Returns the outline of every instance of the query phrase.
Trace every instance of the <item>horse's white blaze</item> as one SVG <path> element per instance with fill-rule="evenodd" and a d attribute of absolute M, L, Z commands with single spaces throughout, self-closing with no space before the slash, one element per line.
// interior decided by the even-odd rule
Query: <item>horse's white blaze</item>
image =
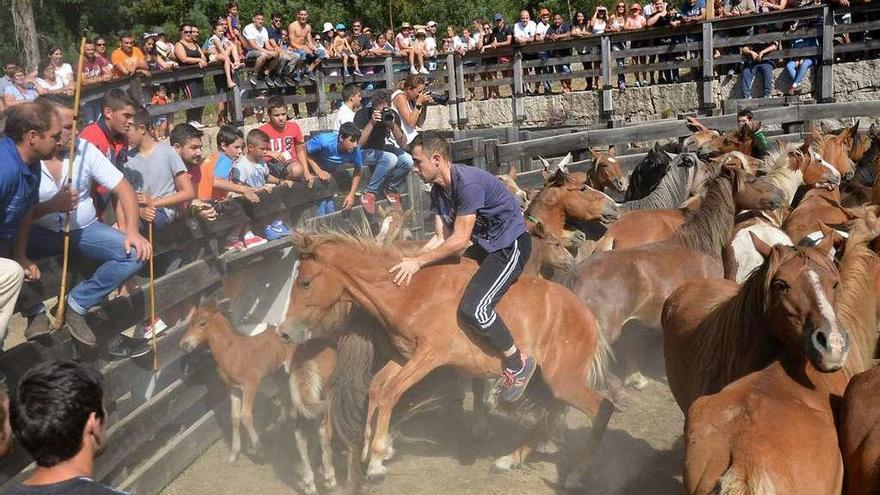
<path fill-rule="evenodd" d="M 811 151 L 813 159 L 818 160 L 820 164 L 831 172 L 833 176 L 837 177 L 839 179 L 841 176 L 839 170 L 823 158 L 815 151 Z"/>
<path fill-rule="evenodd" d="M 812 270 L 807 270 L 806 275 L 815 294 L 818 307 L 822 316 L 826 321 L 830 329 L 826 337 L 827 341 L 827 347 L 834 353 L 842 351 L 845 345 L 844 337 L 837 327 L 837 319 L 833 307 L 820 283 L 819 275 Z"/>
<path fill-rule="evenodd" d="M 379 233 L 375 236 L 377 241 L 383 242 L 387 239 L 390 229 L 393 218 L 389 216 L 383 219 Z"/>
<path fill-rule="evenodd" d="M 616 158 L 612 157 L 609 157 L 607 158 L 610 163 L 614 163 L 614 164 L 618 163 L 618 160 Z"/>
<path fill-rule="evenodd" d="M 787 234 L 777 227 L 763 223 L 759 223 L 740 230 L 735 236 L 731 244 L 737 264 L 737 268 L 735 280 L 738 284 L 742 284 L 754 270 L 763 264 L 764 259 L 754 246 L 749 233 L 752 233 L 770 246 L 781 244 L 790 246 L 794 244 Z"/>
<path fill-rule="evenodd" d="M 824 239 L 824 233 L 821 231 L 815 231 L 810 233 L 805 236 L 805 239 L 809 239 L 815 245 Z M 832 246 L 828 254 L 830 259 L 834 259 L 836 256 L 836 248 Z M 848 233 L 840 230 L 836 230 L 837 234 L 845 238 L 849 237 Z"/>

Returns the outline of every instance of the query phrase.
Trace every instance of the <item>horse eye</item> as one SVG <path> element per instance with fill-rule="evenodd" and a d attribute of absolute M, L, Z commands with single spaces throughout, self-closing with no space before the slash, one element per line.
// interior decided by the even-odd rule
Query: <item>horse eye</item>
<path fill-rule="evenodd" d="M 203 327 L 207 325 L 208 320 L 207 319 L 203 319 L 199 321 L 199 326 Z"/>
<path fill-rule="evenodd" d="M 837 290 L 839 285 L 839 283 L 840 282 L 836 281 L 835 282 L 833 285 L 833 290 Z"/>
<path fill-rule="evenodd" d="M 771 286 L 774 291 L 781 292 L 783 293 L 788 291 L 790 287 L 788 283 L 783 280 L 779 279 L 772 280 Z"/>
<path fill-rule="evenodd" d="M 311 282 L 308 280 L 301 280 L 299 283 L 300 287 L 303 289 L 308 289 L 310 286 Z"/>

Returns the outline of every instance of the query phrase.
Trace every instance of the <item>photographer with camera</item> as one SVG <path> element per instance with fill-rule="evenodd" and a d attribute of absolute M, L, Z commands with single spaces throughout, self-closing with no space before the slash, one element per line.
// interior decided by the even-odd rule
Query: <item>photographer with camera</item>
<path fill-rule="evenodd" d="M 430 93 L 426 91 L 427 84 L 424 78 L 420 75 L 411 74 L 404 80 L 402 88 L 393 92 L 391 96 L 392 107 L 401 118 L 401 126 L 405 139 L 396 141 L 399 147 L 407 147 L 419 133 L 417 128 L 424 124 L 427 113 L 427 105 L 434 102 Z"/>
<path fill-rule="evenodd" d="M 361 203 L 365 212 L 373 215 L 376 211 L 375 203 L 377 195 L 383 191 L 391 206 L 397 209 L 401 208 L 400 190 L 413 165 L 412 156 L 397 144 L 407 140 L 402 128 L 400 115 L 392 109 L 389 94 L 385 91 L 377 91 L 372 97 L 372 106 L 361 108 L 355 115 L 353 123 L 361 130 L 361 136 L 358 143 L 363 151 L 364 165 L 371 167 L 371 178 L 361 198 Z"/>

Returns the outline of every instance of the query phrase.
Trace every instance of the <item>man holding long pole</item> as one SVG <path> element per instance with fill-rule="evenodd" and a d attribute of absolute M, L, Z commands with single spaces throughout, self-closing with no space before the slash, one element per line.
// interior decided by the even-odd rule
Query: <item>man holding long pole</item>
<path fill-rule="evenodd" d="M 87 346 L 97 346 L 97 339 L 85 319 L 86 312 L 92 307 L 104 301 L 107 295 L 138 271 L 151 252 L 151 245 L 138 232 L 138 204 L 133 188 L 120 171 L 93 145 L 82 139 L 77 139 L 72 167 L 68 168 L 67 158 L 69 141 L 73 138 L 73 111 L 64 102 L 43 97 L 58 115 L 64 132 L 54 155 L 41 163 L 39 193 L 40 203 L 24 218 L 16 244 L 16 259 L 24 266 L 26 279 L 30 281 L 39 280 L 40 274 L 37 265 L 31 260 L 61 254 L 68 211 L 71 217 L 69 236 L 71 252 L 101 264 L 92 276 L 73 287 L 66 299 L 69 309 L 65 314 L 65 321 L 72 336 Z M 116 198 L 127 218 L 132 219 L 119 231 L 98 221 L 91 192 L 93 181 L 107 188 Z M 119 358 L 138 356 L 149 352 L 149 345 L 120 336 L 111 343 L 109 350 L 110 357 Z M 48 318 L 42 312 L 32 317 L 25 336 L 30 339 L 49 333 Z M 68 173 L 73 185 L 67 188 Z"/>

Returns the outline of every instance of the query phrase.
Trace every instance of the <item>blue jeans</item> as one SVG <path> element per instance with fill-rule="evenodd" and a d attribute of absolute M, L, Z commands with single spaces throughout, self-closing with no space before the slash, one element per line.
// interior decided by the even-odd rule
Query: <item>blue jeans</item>
<path fill-rule="evenodd" d="M 320 200 L 318 204 L 316 213 L 320 216 L 326 215 L 335 212 L 335 206 L 334 199 L 331 197 Z"/>
<path fill-rule="evenodd" d="M 363 149 L 364 164 L 372 168 L 372 175 L 365 191 L 376 194 L 380 192 L 384 183 L 387 189 L 396 192 L 400 191 L 406 178 L 413 166 L 413 159 L 411 155 L 402 149 L 396 148 L 392 151 L 386 151 L 378 149 Z"/>
<path fill-rule="evenodd" d="M 743 70 L 742 88 L 743 98 L 752 98 L 752 86 L 757 74 L 761 73 L 763 80 L 763 97 L 767 98 L 771 96 L 772 84 L 772 76 L 773 64 L 766 62 L 755 64 L 746 64 Z"/>
<path fill-rule="evenodd" d="M 810 57 L 805 59 L 801 59 L 799 66 L 796 66 L 797 60 L 791 60 L 786 63 L 786 70 L 793 83 L 800 85 L 805 77 L 808 70 L 813 64 L 813 61 Z"/>
<path fill-rule="evenodd" d="M 73 253 L 101 264 L 90 278 L 79 283 L 70 291 L 67 301 L 70 308 L 80 314 L 84 314 L 91 308 L 101 303 L 109 293 L 121 285 L 141 268 L 142 262 L 137 259 L 137 252 L 133 248 L 129 254 L 125 254 L 123 233 L 100 222 L 96 221 L 84 228 L 72 230 L 70 234 L 70 244 Z M 34 260 L 61 254 L 63 249 L 63 232 L 56 232 L 34 224 L 28 242 L 28 256 Z"/>

